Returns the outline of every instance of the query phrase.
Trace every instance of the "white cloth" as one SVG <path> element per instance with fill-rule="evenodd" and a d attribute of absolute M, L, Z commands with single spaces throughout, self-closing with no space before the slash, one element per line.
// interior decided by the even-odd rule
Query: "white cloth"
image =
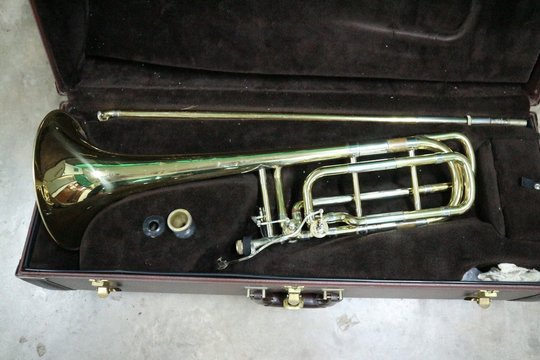
<path fill-rule="evenodd" d="M 497 266 L 492 268 L 487 272 L 478 274 L 478 279 L 484 281 L 524 281 L 531 282 L 540 281 L 540 271 L 533 269 L 529 269 L 516 266 L 518 265 L 507 263 L 502 263 Z"/>

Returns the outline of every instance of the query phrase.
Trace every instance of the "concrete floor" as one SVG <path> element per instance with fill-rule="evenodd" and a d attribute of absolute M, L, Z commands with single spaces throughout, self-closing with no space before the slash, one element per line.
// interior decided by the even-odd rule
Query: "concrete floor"
<path fill-rule="evenodd" d="M 0 285 L 0 358 L 4 359 L 147 358 L 220 359 L 244 358 L 271 359 L 281 358 L 346 359 L 370 358 L 393 359 L 437 357 L 441 359 L 471 358 L 478 359 L 540 359 L 540 303 L 495 302 L 489 310 L 482 310 L 474 304 L 462 301 L 347 299 L 335 307 L 321 310 L 287 311 L 259 306 L 242 297 L 128 293 L 118 293 L 105 300 L 99 299 L 94 293 L 80 291 L 66 292 L 45 290 L 16 279 L 13 274 L 19 260 L 34 204 L 31 163 L 33 138 L 39 122 L 48 111 L 56 107 L 61 100 L 56 94 L 53 80 L 27 1 L 4 0 L 0 6 L 0 107 L 2 114 L 0 129 Z"/>

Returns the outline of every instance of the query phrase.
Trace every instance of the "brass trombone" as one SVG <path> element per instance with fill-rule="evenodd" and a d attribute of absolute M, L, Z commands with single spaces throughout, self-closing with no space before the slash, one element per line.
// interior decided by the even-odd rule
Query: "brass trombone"
<path fill-rule="evenodd" d="M 354 233 L 361 233 L 430 224 L 465 212 L 472 206 L 475 196 L 474 170 L 475 166 L 474 152 L 470 142 L 463 134 L 453 133 L 415 136 L 347 146 L 257 154 L 210 157 L 162 156 L 143 156 L 123 155 L 104 151 L 91 145 L 79 124 L 68 113 L 54 111 L 47 115 L 39 129 L 35 147 L 34 170 L 38 207 L 45 226 L 54 240 L 62 247 L 73 250 L 78 249 L 84 232 L 93 217 L 107 206 L 129 195 L 168 185 L 251 172 L 258 172 L 263 204 L 255 221 L 262 231 L 263 238 L 252 240 L 248 238 L 237 241 L 236 250 L 242 257 L 230 261 L 218 259 L 218 269 L 223 269 L 231 264 L 249 259 L 272 245 L 306 239 Z M 348 163 L 322 166 L 311 172 L 305 179 L 300 201 L 293 205 L 290 216 L 285 203 L 281 175 L 282 167 L 326 161 L 344 158 Z M 411 176 L 411 187 L 370 192 L 360 192 L 359 173 L 390 170 L 409 167 Z M 331 197 L 313 198 L 312 191 L 314 184 L 329 176 L 352 175 L 353 193 Z M 362 201 L 411 196 L 414 204 L 414 210 L 366 215 L 362 214 Z M 442 163 L 448 167 L 451 179 L 447 182 L 427 185 L 418 182 L 417 167 Z M 420 195 L 450 190 L 449 204 L 423 209 Z M 277 218 L 272 215 L 267 177 L 271 169 L 274 177 Z M 355 214 L 340 212 L 324 212 L 325 205 L 354 203 Z M 360 161 L 363 156 L 394 154 L 391 158 Z M 447 141 L 459 142 L 463 149 L 463 154 L 454 151 L 447 145 Z"/>

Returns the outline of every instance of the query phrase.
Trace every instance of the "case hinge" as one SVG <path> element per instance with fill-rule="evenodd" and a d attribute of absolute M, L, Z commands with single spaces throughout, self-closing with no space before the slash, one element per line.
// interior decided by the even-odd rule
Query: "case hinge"
<path fill-rule="evenodd" d="M 265 298 L 266 297 L 266 293 L 267 287 L 245 287 L 247 292 L 247 297 L 254 300 L 261 300 Z"/>
<path fill-rule="evenodd" d="M 486 309 L 490 307 L 493 298 L 496 298 L 498 294 L 498 290 L 480 290 L 475 293 L 471 295 L 464 298 L 465 300 L 469 301 L 473 301 L 477 303 L 481 308 Z"/>
<path fill-rule="evenodd" d="M 343 294 L 344 290 L 342 289 L 328 289 L 322 288 L 323 294 L 323 300 L 335 301 L 339 301 L 343 300 Z"/>

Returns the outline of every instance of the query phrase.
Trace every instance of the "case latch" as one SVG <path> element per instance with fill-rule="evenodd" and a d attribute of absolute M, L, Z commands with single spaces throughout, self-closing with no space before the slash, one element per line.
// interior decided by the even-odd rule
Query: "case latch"
<path fill-rule="evenodd" d="M 465 300 L 472 301 L 476 302 L 481 308 L 486 309 L 490 307 L 493 298 L 496 298 L 498 294 L 498 290 L 480 290 L 475 293 L 469 296 L 465 297 Z"/>
<path fill-rule="evenodd" d="M 283 302 L 283 307 L 289 309 L 301 309 L 304 305 L 304 301 L 301 293 L 304 287 L 305 286 L 284 286 L 287 291 L 287 295 Z"/>
<path fill-rule="evenodd" d="M 120 290 L 119 288 L 115 287 L 113 283 L 111 281 L 103 279 L 89 279 L 89 283 L 90 282 L 92 286 L 97 288 L 97 293 L 100 298 L 106 298 L 111 292 L 115 292 Z"/>

